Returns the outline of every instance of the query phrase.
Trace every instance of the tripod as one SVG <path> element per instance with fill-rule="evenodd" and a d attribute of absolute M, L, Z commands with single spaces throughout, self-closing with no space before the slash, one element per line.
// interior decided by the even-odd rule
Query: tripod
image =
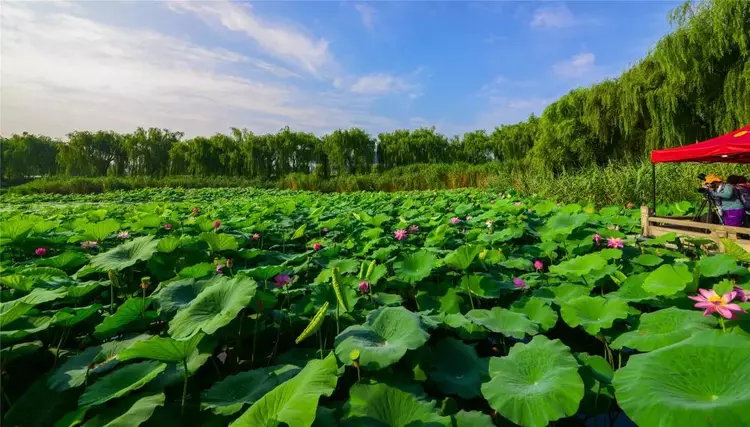
<path fill-rule="evenodd" d="M 716 215 L 720 224 L 724 225 L 722 214 L 720 207 L 716 204 L 715 200 L 708 193 L 700 193 L 704 195 L 704 199 L 701 204 L 696 211 L 693 221 L 700 222 L 703 215 L 703 211 L 707 210 L 705 217 L 705 223 L 711 223 L 711 214 Z"/>

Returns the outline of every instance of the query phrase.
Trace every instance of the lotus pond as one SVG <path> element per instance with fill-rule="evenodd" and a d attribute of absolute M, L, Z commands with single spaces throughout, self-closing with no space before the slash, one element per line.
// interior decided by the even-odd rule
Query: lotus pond
<path fill-rule="evenodd" d="M 226 189 L 178 190 L 166 189 L 88 196 L 36 196 L 7 198 L 0 211 L 1 274 L 0 333 L 3 426 L 314 426 L 628 426 L 688 426 L 750 425 L 750 320 L 748 253 L 726 241 L 726 253 L 713 254 L 709 241 L 666 235 L 654 240 L 639 237 L 639 212 L 615 206 L 601 209 L 473 190 L 433 192 L 322 194 L 268 190 Z"/>

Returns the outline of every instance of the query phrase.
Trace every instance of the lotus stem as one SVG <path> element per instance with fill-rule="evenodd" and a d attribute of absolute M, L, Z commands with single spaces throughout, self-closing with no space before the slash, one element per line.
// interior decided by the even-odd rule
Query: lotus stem
<path fill-rule="evenodd" d="M 183 390 L 181 402 L 181 411 L 180 413 L 182 417 L 184 415 L 184 411 L 186 399 L 187 391 L 188 379 L 189 371 L 188 373 L 187 359 L 183 359 L 184 377 Z"/>
<path fill-rule="evenodd" d="M 721 326 L 724 333 L 726 333 L 725 323 L 723 317 L 719 316 L 719 321 Z"/>
<path fill-rule="evenodd" d="M 322 334 L 320 330 L 317 331 L 317 332 L 320 349 L 320 359 L 323 360 L 323 347 L 322 338 Z"/>
<path fill-rule="evenodd" d="M 474 303 L 469 284 L 470 282 L 467 275 L 463 276 L 466 280 L 466 286 L 470 301 L 472 309 L 474 309 L 475 308 Z"/>
<path fill-rule="evenodd" d="M 340 332 L 339 317 L 339 305 L 337 301 L 336 312 L 335 311 L 336 324 L 336 330 L 338 336 Z"/>
<path fill-rule="evenodd" d="M 254 364 L 254 357 L 256 349 L 257 343 L 257 338 L 259 326 L 260 317 L 260 313 L 257 313 L 256 318 L 254 323 L 254 327 L 253 340 L 251 358 L 251 364 L 255 365 Z"/>
<path fill-rule="evenodd" d="M 240 323 L 238 329 L 235 347 L 235 350 L 237 354 L 237 363 L 241 362 L 240 361 L 240 357 L 239 350 L 240 346 L 242 329 L 243 325 L 245 311 L 244 307 L 241 311 L 240 309 L 239 317 L 239 321 Z"/>
<path fill-rule="evenodd" d="M 113 314 L 114 314 L 114 283 L 111 282 L 110 285 L 110 313 Z"/>

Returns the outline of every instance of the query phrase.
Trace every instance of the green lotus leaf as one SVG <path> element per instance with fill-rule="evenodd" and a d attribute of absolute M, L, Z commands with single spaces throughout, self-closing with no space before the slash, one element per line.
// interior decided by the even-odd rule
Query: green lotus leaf
<path fill-rule="evenodd" d="M 87 224 L 80 228 L 84 240 L 93 241 L 101 241 L 105 239 L 110 235 L 120 229 L 120 223 L 113 219 L 107 219 L 99 222 Z"/>
<path fill-rule="evenodd" d="M 38 288 L 33 290 L 31 293 L 15 300 L 0 303 L 0 328 L 4 328 L 19 319 L 37 305 L 52 301 L 66 296 L 66 289 L 47 290 Z"/>
<path fill-rule="evenodd" d="M 190 278 L 171 282 L 165 286 L 163 284 L 159 291 L 152 294 L 151 298 L 157 303 L 160 313 L 172 313 L 186 306 L 191 302 L 207 287 L 214 283 L 214 280 L 195 281 L 194 279 Z"/>
<path fill-rule="evenodd" d="M 69 358 L 53 372 L 48 379 L 48 385 L 52 390 L 61 391 L 77 387 L 84 384 L 87 376 L 91 373 L 102 373 L 111 369 L 120 362 L 115 357 L 119 352 L 137 342 L 148 338 L 148 335 L 140 335 L 130 338 L 113 341 L 89 348 L 74 356 Z"/>
<path fill-rule="evenodd" d="M 496 333 L 500 333 L 506 336 L 522 339 L 527 335 L 534 335 L 539 332 L 539 328 L 536 323 L 531 320 L 524 314 L 498 307 L 494 307 L 490 310 L 478 309 L 471 310 L 466 314 L 466 318 L 479 325 L 483 326 L 489 330 Z"/>
<path fill-rule="evenodd" d="M 682 290 L 693 281 L 693 276 L 690 272 L 685 264 L 680 263 L 676 264 L 667 264 L 661 266 L 649 274 L 644 281 L 642 287 L 642 289 L 655 295 L 664 296 L 673 295 Z"/>
<path fill-rule="evenodd" d="M 2 360 L 3 365 L 6 366 L 16 360 L 35 353 L 43 347 L 42 341 L 34 341 L 32 342 L 27 342 L 0 349 L 0 360 Z"/>
<path fill-rule="evenodd" d="M 431 354 L 429 365 L 429 379 L 436 385 L 439 390 L 448 395 L 456 395 L 466 399 L 472 399 L 481 395 L 480 387 L 487 374 L 487 360 L 479 358 L 474 348 L 463 343 L 451 337 L 447 337 L 438 343 Z"/>
<path fill-rule="evenodd" d="M 628 277 L 621 285 L 617 292 L 605 294 L 605 297 L 610 298 L 616 298 L 631 302 L 639 302 L 656 298 L 655 295 L 643 289 L 643 284 L 650 273 L 640 273 Z"/>
<path fill-rule="evenodd" d="M 155 312 L 147 310 L 151 302 L 150 298 L 143 298 L 135 297 L 127 300 L 119 306 L 114 314 L 104 318 L 103 322 L 96 326 L 94 331 L 94 335 L 100 338 L 109 337 L 120 333 L 130 328 L 137 329 L 137 326 L 147 324 L 157 319 L 158 317 Z"/>
<path fill-rule="evenodd" d="M 300 372 L 300 368 L 293 365 L 279 365 L 243 372 L 230 376 L 216 383 L 208 390 L 202 394 L 201 405 L 202 409 L 209 409 L 220 415 L 230 415 L 240 411 L 246 405 L 251 405 L 271 390 L 290 379 Z"/>
<path fill-rule="evenodd" d="M 531 271 L 533 267 L 533 263 L 530 260 L 522 258 L 510 258 L 509 260 L 501 262 L 500 265 L 506 268 L 519 270 L 526 271 Z"/>
<path fill-rule="evenodd" d="M 286 269 L 282 266 L 262 266 L 240 271 L 243 274 L 245 274 L 256 279 L 265 281 L 273 278 L 284 271 Z"/>
<path fill-rule="evenodd" d="M 34 287 L 35 282 L 32 278 L 19 274 L 11 274 L 0 277 L 0 284 L 12 289 L 22 292 L 31 292 Z"/>
<path fill-rule="evenodd" d="M 649 254 L 642 254 L 636 257 L 631 260 L 632 263 L 644 266 L 651 267 L 656 266 L 662 263 L 663 259 L 655 255 Z"/>
<path fill-rule="evenodd" d="M 464 245 L 455 250 L 447 255 L 444 260 L 446 264 L 454 267 L 460 270 L 467 270 L 478 254 L 483 250 L 483 246 L 473 245 Z"/>
<path fill-rule="evenodd" d="M 195 352 L 204 335 L 199 333 L 186 340 L 179 341 L 168 337 L 162 337 L 156 336 L 144 341 L 140 341 L 135 343 L 130 347 L 117 354 L 117 358 L 122 361 L 139 358 L 156 360 L 164 362 L 179 362 L 185 360 Z"/>
<path fill-rule="evenodd" d="M 98 312 L 103 307 L 99 304 L 93 304 L 89 306 L 78 308 L 66 307 L 56 310 L 52 318 L 52 325 L 68 328 L 72 327 L 86 320 Z"/>
<path fill-rule="evenodd" d="M 335 338 L 335 354 L 341 362 L 350 365 L 354 364 L 348 356 L 354 350 L 360 350 L 359 364 L 362 368 L 376 370 L 389 366 L 399 361 L 408 350 L 414 350 L 422 346 L 430 336 L 423 328 L 419 316 L 402 307 L 385 307 L 373 312 L 368 318 L 365 324 L 348 327 Z"/>
<path fill-rule="evenodd" d="M 107 408 L 82 425 L 82 427 L 126 427 L 137 426 L 143 423 L 149 419 L 157 407 L 163 406 L 165 401 L 165 395 L 162 393 L 141 393 L 126 398 L 117 402 L 113 405 Z"/>
<path fill-rule="evenodd" d="M 215 275 L 216 269 L 216 265 L 209 263 L 205 262 L 196 264 L 186 267 L 179 271 L 178 277 L 183 278 L 194 278 L 196 279 Z"/>
<path fill-rule="evenodd" d="M 703 331 L 681 342 L 644 354 L 632 356 L 626 366 L 616 371 L 613 382 L 618 404 L 636 425 L 673 426 L 692 426 L 750 425 L 750 414 L 746 409 L 750 403 L 750 390 L 747 386 L 747 380 L 750 376 L 750 341 L 744 337 L 713 331 Z"/>
<path fill-rule="evenodd" d="M 298 227 L 292 235 L 291 234 L 290 240 L 294 240 L 304 236 L 306 229 L 307 224 L 302 224 L 299 228 Z"/>
<path fill-rule="evenodd" d="M 272 425 L 271 423 L 285 423 L 290 426 L 310 427 L 315 419 L 318 401 L 321 396 L 330 396 L 336 388 L 338 377 L 338 369 L 334 355 L 330 354 L 324 360 L 312 360 L 295 376 L 267 393 L 257 401 L 234 422 L 229 425 L 235 427 L 251 427 Z"/>
<path fill-rule="evenodd" d="M 165 253 L 172 253 L 182 245 L 182 242 L 179 237 L 175 236 L 168 236 L 161 239 L 158 243 L 157 248 L 158 252 Z"/>
<path fill-rule="evenodd" d="M 97 380 L 94 384 L 90 385 L 80 397 L 78 402 L 79 406 L 94 406 L 102 404 L 108 401 L 125 395 L 134 390 L 139 389 L 155 378 L 166 369 L 166 364 L 155 361 L 148 361 L 139 363 L 127 365 Z"/>
<path fill-rule="evenodd" d="M 540 331 L 544 332 L 552 328 L 556 325 L 558 318 L 557 312 L 553 309 L 543 300 L 537 297 L 532 297 L 513 304 L 510 309 L 511 311 L 521 313 L 525 315 L 531 320 L 540 326 Z"/>
<path fill-rule="evenodd" d="M 230 323 L 239 313 L 242 309 L 250 303 L 257 290 L 257 283 L 253 280 L 246 277 L 238 276 L 231 278 L 223 277 L 216 279 L 217 283 L 206 288 L 190 303 L 178 311 L 169 324 L 169 332 L 172 337 L 179 340 L 186 339 L 201 331 L 211 335 L 220 328 Z"/>
<path fill-rule="evenodd" d="M 233 236 L 225 233 L 204 232 L 199 235 L 199 238 L 208 244 L 212 252 L 229 251 L 236 251 L 240 245 Z"/>
<path fill-rule="evenodd" d="M 569 283 L 564 283 L 564 284 L 552 287 L 543 287 L 538 289 L 533 292 L 533 296 L 549 302 L 553 302 L 558 305 L 560 305 L 566 301 L 582 296 L 586 296 L 590 294 L 591 288 L 586 286 Z"/>
<path fill-rule="evenodd" d="M 594 355 L 590 355 L 586 353 L 580 353 L 575 355 L 576 359 L 589 371 L 596 380 L 606 384 L 610 384 L 614 375 L 614 370 L 610 364 L 602 356 Z"/>
<path fill-rule="evenodd" d="M 662 246 L 668 243 L 674 242 L 677 238 L 676 232 L 670 232 L 655 238 L 647 239 L 640 244 L 647 246 Z"/>
<path fill-rule="evenodd" d="M 597 335 L 601 329 L 611 328 L 616 319 L 625 319 L 628 314 L 628 307 L 627 302 L 617 299 L 606 299 L 602 297 L 596 297 L 582 296 L 567 301 L 561 304 L 561 315 L 566 324 L 572 327 L 582 326 L 585 331 L 591 335 Z"/>
<path fill-rule="evenodd" d="M 102 282 L 91 281 L 73 285 L 65 287 L 68 297 L 77 298 L 82 298 L 87 296 L 99 288 L 106 285 Z"/>
<path fill-rule="evenodd" d="M 472 295 L 482 298 L 492 299 L 500 297 L 502 294 L 503 288 L 496 282 L 487 278 L 485 275 L 473 274 L 471 275 L 464 275 L 461 280 L 458 292 L 467 293 L 470 291 Z"/>
<path fill-rule="evenodd" d="M 457 427 L 494 427 L 495 425 L 491 417 L 488 415 L 478 411 L 463 411 L 463 410 L 451 416 L 452 422 L 452 426 Z"/>
<path fill-rule="evenodd" d="M 550 266 L 550 272 L 567 276 L 585 276 L 593 271 L 603 269 L 607 263 L 604 257 L 603 257 L 597 253 L 592 253 L 574 258 L 563 262 L 557 265 Z"/>
<path fill-rule="evenodd" d="M 517 424 L 526 427 L 546 426 L 550 422 L 575 414 L 584 395 L 584 384 L 578 373 L 578 364 L 567 346 L 558 340 L 550 340 L 542 335 L 537 335 L 527 344 L 518 343 L 511 348 L 508 356 L 500 358 L 494 357 L 490 359 L 489 372 L 492 379 L 481 387 L 482 394 L 499 414 Z"/>
<path fill-rule="evenodd" d="M 716 254 L 718 255 L 709 256 L 701 259 L 699 263 L 700 274 L 705 277 L 717 277 L 731 273 L 737 269 L 737 263 L 734 257 L 728 254 Z"/>
<path fill-rule="evenodd" d="M 617 349 L 625 347 L 644 352 L 652 351 L 681 341 L 688 338 L 698 331 L 715 328 L 717 324 L 716 318 L 703 316 L 700 311 L 692 310 L 682 310 L 675 307 L 670 307 L 658 311 L 641 315 L 636 329 L 621 335 L 611 343 L 611 347 Z"/>
<path fill-rule="evenodd" d="M 421 250 L 404 256 L 401 260 L 394 263 L 394 269 L 398 278 L 406 282 L 413 284 L 429 276 L 435 264 L 436 258 L 432 253 L 425 250 Z"/>
<path fill-rule="evenodd" d="M 355 384 L 350 390 L 349 399 L 344 408 L 344 416 L 341 423 L 342 427 L 408 427 L 412 426 L 435 427 L 442 427 L 450 425 L 450 419 L 439 415 L 435 403 L 423 400 L 414 395 L 395 387 L 380 383 L 374 384 Z"/>
<path fill-rule="evenodd" d="M 41 266 L 48 266 L 68 271 L 80 267 L 88 262 L 88 257 L 86 254 L 79 252 L 67 251 L 58 255 L 47 258 L 41 258 L 35 261 L 35 264 Z"/>
<path fill-rule="evenodd" d="M 443 224 L 434 228 L 427 236 L 425 240 L 425 247 L 441 247 L 445 242 L 447 233 L 450 228 L 449 224 Z"/>
<path fill-rule="evenodd" d="M 725 249 L 726 254 L 729 255 L 739 262 L 743 262 L 745 263 L 750 262 L 750 252 L 748 252 L 734 241 L 723 237 L 720 241 L 721 241 Z"/>
<path fill-rule="evenodd" d="M 379 292 L 372 295 L 372 298 L 374 302 L 380 305 L 391 306 L 397 306 L 401 305 L 403 301 L 403 297 L 397 294 L 393 294 L 387 293 Z"/>
<path fill-rule="evenodd" d="M 93 267 L 108 270 L 120 271 L 134 265 L 140 261 L 146 261 L 152 257 L 156 252 L 159 240 L 155 239 L 153 235 L 138 237 L 128 242 L 122 244 L 106 252 L 100 253 L 92 258 L 90 264 Z"/>
<path fill-rule="evenodd" d="M 482 326 L 476 324 L 461 314 L 447 314 L 444 319 L 444 323 L 445 325 L 458 333 L 459 337 L 465 340 L 474 340 L 486 338 L 488 334 L 487 330 Z"/>
<path fill-rule="evenodd" d="M 0 222 L 0 237 L 1 235 L 0 244 L 11 243 L 18 243 L 24 240 L 32 230 L 35 223 L 35 221 L 24 219 L 17 219 L 13 220 Z"/>

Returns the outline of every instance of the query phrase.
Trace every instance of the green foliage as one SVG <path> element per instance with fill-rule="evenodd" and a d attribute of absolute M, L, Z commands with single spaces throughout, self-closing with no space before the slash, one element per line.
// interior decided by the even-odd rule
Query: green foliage
<path fill-rule="evenodd" d="M 679 427 L 719 410 L 723 425 L 745 424 L 747 376 L 743 370 L 749 315 L 736 311 L 736 319 L 723 321 L 692 306 L 697 287 L 723 292 L 748 285 L 745 254 L 728 245 L 729 254 L 698 253 L 677 234 L 656 239 L 633 238 L 640 230 L 638 211 L 615 206 L 598 209 L 581 204 L 562 206 L 538 196 L 522 198 L 513 192 L 470 190 L 332 194 L 270 190 L 217 188 L 196 190 L 142 190 L 90 196 L 33 195 L 3 205 L 0 214 L 3 236 L 0 287 L 0 357 L 3 379 L 2 425 L 151 425 L 170 422 L 183 425 L 443 425 L 472 427 L 506 423 L 528 426 L 579 423 L 582 417 L 621 410 L 640 425 L 654 424 L 655 415 L 670 414 L 665 425 Z M 623 249 L 606 249 L 591 240 L 594 233 L 627 236 Z M 72 239 L 88 225 L 101 239 L 96 249 L 86 249 Z M 455 226 L 447 222 L 452 215 L 475 218 Z M 406 239 L 396 241 L 393 231 L 411 228 Z M 530 263 L 538 259 L 545 264 L 539 272 Z M 526 286 L 513 287 L 514 277 L 521 277 Z M 737 295 L 733 304 L 750 309 Z M 309 250 L 318 241 L 324 249 Z M 213 221 L 223 223 L 214 233 Z"/>

